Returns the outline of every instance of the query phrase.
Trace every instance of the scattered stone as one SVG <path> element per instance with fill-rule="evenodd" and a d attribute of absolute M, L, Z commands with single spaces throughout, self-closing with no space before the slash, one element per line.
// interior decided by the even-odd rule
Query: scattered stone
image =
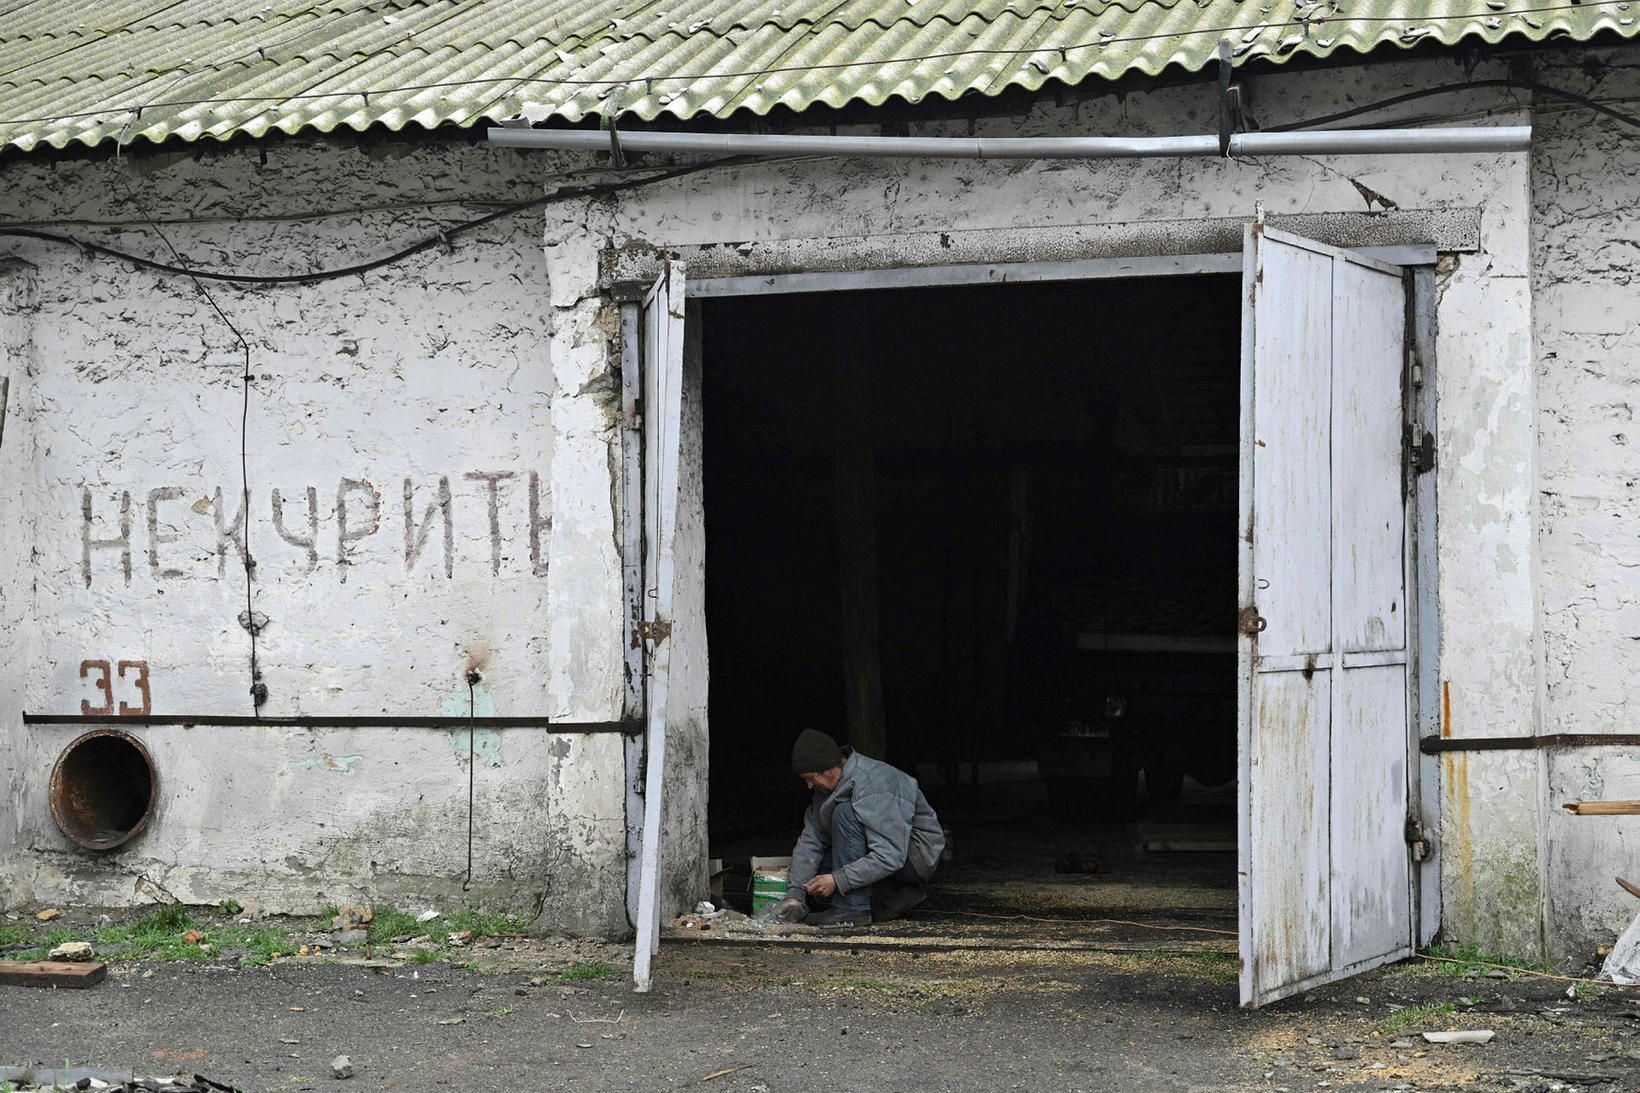
<path fill-rule="evenodd" d="M 1320 1046 L 1324 1041 L 1319 1037 L 1310 1036 L 1306 1038 L 1306 1043 L 1312 1046 Z"/>
<path fill-rule="evenodd" d="M 343 946 L 361 944 L 368 940 L 368 930 L 355 928 L 342 930 L 335 933 L 331 939 L 336 946 Z"/>
<path fill-rule="evenodd" d="M 1411 1041 L 1404 1039 L 1398 1039 L 1391 1042 L 1388 1046 L 1397 1049 L 1409 1049 L 1415 1047 Z"/>
<path fill-rule="evenodd" d="M 492 938 L 484 941 L 482 946 L 488 949 L 499 949 L 503 943 L 500 940 Z"/>
<path fill-rule="evenodd" d="M 314 942 L 314 948 L 320 950 L 329 950 L 335 948 L 335 943 L 332 939 L 321 937 Z"/>
<path fill-rule="evenodd" d="M 451 945 L 464 945 L 470 942 L 473 937 L 473 931 L 469 929 L 450 933 L 448 936 L 448 940 Z"/>
<path fill-rule="evenodd" d="M 49 959 L 53 961 L 63 961 L 67 962 L 88 961 L 94 959 L 95 953 L 93 946 L 87 942 L 77 941 L 63 942 L 49 951 Z"/>
<path fill-rule="evenodd" d="M 349 1057 L 345 1054 L 334 1057 L 330 1065 L 332 1078 L 339 1080 L 352 1078 L 355 1073 L 355 1069 Z"/>
<path fill-rule="evenodd" d="M 114 924 L 111 916 L 107 914 L 101 914 L 96 917 L 95 923 L 99 927 L 110 927 Z"/>
<path fill-rule="evenodd" d="M 1371 1005 L 1371 998 L 1364 996 L 1359 996 L 1355 998 L 1356 1003 L 1363 1005 Z"/>
<path fill-rule="evenodd" d="M 439 1020 L 437 1023 L 442 1026 L 452 1026 L 464 1023 L 464 1017 L 459 1016 Z"/>
<path fill-rule="evenodd" d="M 190 929 L 182 936 L 183 943 L 189 945 L 197 945 L 205 940 L 206 935 L 196 929 Z"/>
<path fill-rule="evenodd" d="M 1359 1049 L 1352 1046 L 1338 1045 L 1333 1050 L 1333 1059 L 1341 1061 L 1358 1059 L 1360 1055 Z"/>
<path fill-rule="evenodd" d="M 709 901 L 700 901 L 695 907 L 693 912 L 697 915 L 710 915 L 716 913 L 717 909 L 715 905 Z"/>
<path fill-rule="evenodd" d="M 1450 1032 L 1425 1032 L 1421 1034 L 1424 1040 L 1430 1043 L 1441 1044 L 1482 1044 L 1490 1042 L 1495 1036 L 1494 1030 L 1466 1030 Z"/>
<path fill-rule="evenodd" d="M 1501 969 L 1491 969 L 1486 972 L 1485 977 L 1493 979 L 1509 979 L 1509 973 Z"/>
<path fill-rule="evenodd" d="M 59 909 L 50 908 L 36 913 L 35 918 L 41 922 L 49 922 L 61 917 L 61 913 Z"/>
<path fill-rule="evenodd" d="M 593 1047 L 593 1043 L 584 1041 L 582 1042 L 578 1042 L 576 1046 L 583 1049 L 588 1049 Z"/>
<path fill-rule="evenodd" d="M 416 916 L 419 923 L 425 923 L 430 922 L 440 917 L 440 913 L 432 909 L 427 909 Z"/>

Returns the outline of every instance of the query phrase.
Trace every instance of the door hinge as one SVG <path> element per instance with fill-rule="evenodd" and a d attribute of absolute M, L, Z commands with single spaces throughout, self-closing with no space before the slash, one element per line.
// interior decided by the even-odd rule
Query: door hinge
<path fill-rule="evenodd" d="M 658 644 L 666 639 L 672 631 L 672 622 L 665 620 L 639 620 L 636 625 L 635 634 L 638 639 Z"/>
<path fill-rule="evenodd" d="M 1411 423 L 1406 427 L 1405 440 L 1405 448 L 1408 467 L 1413 474 L 1424 474 L 1435 468 L 1435 442 L 1433 434 L 1417 423 Z"/>
<path fill-rule="evenodd" d="M 1423 862 L 1430 858 L 1434 850 L 1434 838 L 1427 834 L 1420 819 L 1416 816 L 1408 815 L 1405 826 L 1405 837 L 1413 862 Z"/>

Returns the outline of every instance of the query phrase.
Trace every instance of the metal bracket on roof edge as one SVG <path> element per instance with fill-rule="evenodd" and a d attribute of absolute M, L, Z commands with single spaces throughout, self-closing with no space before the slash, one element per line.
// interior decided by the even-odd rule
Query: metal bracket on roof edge
<path fill-rule="evenodd" d="M 1233 76 L 1233 50 L 1228 38 L 1220 41 L 1218 48 L 1219 118 L 1218 134 L 1219 138 L 1219 153 L 1222 158 L 1230 158 L 1231 140 L 1233 129 L 1233 121 L 1231 103 L 1231 83 Z"/>
<path fill-rule="evenodd" d="M 621 144 L 616 119 L 620 111 L 620 102 L 626 85 L 618 84 L 611 89 L 606 99 L 601 115 L 600 126 L 608 132 L 610 140 L 611 165 L 618 169 L 626 167 L 627 163 Z"/>

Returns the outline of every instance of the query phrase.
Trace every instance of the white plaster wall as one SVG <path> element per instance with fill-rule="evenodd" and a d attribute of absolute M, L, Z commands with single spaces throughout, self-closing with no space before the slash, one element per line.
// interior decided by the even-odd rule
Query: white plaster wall
<path fill-rule="evenodd" d="M 29 540 L 25 507 L 34 479 L 36 437 L 31 409 L 34 377 L 33 334 L 35 303 L 35 272 L 32 266 L 15 260 L 0 260 L 0 387 L 0 484 L 0 725 L 7 725 L 7 736 L 15 736 L 21 719 L 23 690 L 30 655 L 33 622 L 30 610 Z M 18 748 L 0 746 L 0 791 L 15 802 L 21 794 L 25 777 Z M 0 813 L 0 860 L 15 851 L 21 836 L 21 814 L 13 808 Z"/>
<path fill-rule="evenodd" d="M 1528 156 L 1512 154 L 1399 158 L 1054 162 L 825 161 L 784 163 L 711 172 L 621 195 L 603 232 L 616 248 L 662 247 L 697 256 L 732 250 L 749 272 L 764 254 L 776 269 L 786 240 L 827 240 L 846 251 L 848 238 L 873 237 L 872 246 L 893 249 L 895 237 L 936 232 L 944 246 L 972 231 L 1124 224 L 1143 228 L 1185 219 L 1251 216 L 1259 202 L 1271 213 L 1364 212 L 1360 183 L 1406 209 L 1480 209 L 1481 252 L 1463 256 L 1443 277 L 1439 322 L 1440 599 L 1443 605 L 1443 666 L 1455 722 L 1465 733 L 1511 735 L 1535 731 L 1535 625 L 1533 577 L 1534 377 L 1529 309 Z M 1448 934 L 1515 951 L 1536 951 L 1540 922 L 1535 768 L 1529 760 L 1481 755 L 1447 767 L 1445 921 Z M 1215 119 L 1212 93 L 1204 86 L 1034 106 L 1021 114 L 912 125 L 913 133 L 958 135 L 1155 134 L 1207 131 Z M 1463 78 L 1455 59 L 1258 76 L 1251 80 L 1254 108 L 1266 126 Z M 706 775 L 700 769 L 674 787 L 704 813 Z M 1494 94 L 1473 92 L 1452 99 L 1454 107 L 1505 106 Z M 566 230 L 571 210 L 549 215 L 549 238 Z M 1499 123 L 1524 120 L 1506 109 Z"/>
<path fill-rule="evenodd" d="M 250 636 L 237 619 L 246 607 L 246 575 L 231 537 L 218 534 L 239 513 L 241 443 L 248 466 L 255 611 L 268 619 L 257 644 L 269 715 L 464 715 L 470 708 L 465 672 L 477 667 L 476 713 L 596 721 L 619 717 L 620 591 L 609 461 L 617 401 L 602 356 L 578 348 L 603 334 L 564 328 L 550 308 L 538 213 L 515 216 L 383 270 L 312 285 L 211 289 L 250 345 L 251 394 L 244 432 L 239 342 L 188 281 L 62 247 L 0 239 L 0 257 L 17 254 L 37 266 L 34 488 L 6 507 L 5 556 L 27 537 L 35 644 L 15 670 L 29 711 L 68 714 L 99 697 L 79 675 L 84 659 L 146 661 L 154 713 L 250 714 Z M 0 901 L 141 900 L 138 876 L 190 903 L 232 897 L 294 911 L 357 895 L 397 902 L 468 902 L 541 915 L 547 927 L 605 932 L 624 922 L 620 742 L 521 729 L 478 733 L 473 891 L 464 897 L 468 740 L 464 730 L 141 729 L 161 774 L 161 796 L 149 830 L 119 854 L 85 855 L 51 824 L 44 794 L 49 767 L 73 728 L 15 728 L 16 688 L 0 677 L 19 837 L 0 862 Z M 373 258 L 493 206 L 419 204 L 454 199 L 519 201 L 540 196 L 548 161 L 464 144 L 358 147 L 342 142 L 287 142 L 256 149 L 134 157 L 135 173 L 104 160 L 20 161 L 4 168 L 0 217 L 9 220 L 188 218 L 164 230 L 192 264 L 241 273 L 308 271 Z M 168 260 L 168 251 L 145 227 L 58 229 Z M 130 493 L 129 577 L 123 544 L 84 551 L 82 504 L 90 497 L 92 539 L 122 539 L 117 504 Z M 137 704 L 134 675 L 114 684 L 116 699 Z M 327 219 L 265 219 L 374 206 Z M 274 526 L 273 490 L 283 497 L 283 533 Z M 447 481 L 450 531 L 435 503 Z"/>
<path fill-rule="evenodd" d="M 1544 733 L 1635 733 L 1633 704 L 1640 701 L 1640 536 L 1640 437 L 1634 424 L 1640 377 L 1633 364 L 1640 345 L 1640 150 L 1630 130 L 1581 109 L 1541 105 L 1538 114 L 1532 169 L 1535 320 L 1538 355 L 1541 498 L 1538 524 L 1543 561 Z M 1545 825 L 1550 950 L 1557 957 L 1578 965 L 1612 942 L 1640 908 L 1613 880 L 1614 875 L 1634 876 L 1640 855 L 1640 817 L 1571 817 L 1559 807 L 1566 801 L 1640 798 L 1640 748 L 1580 748 L 1549 752 Z M 1640 95 L 1640 51 L 1632 50 L 1565 51 L 1541 57 L 1536 75 L 1548 84 L 1609 100 Z"/>

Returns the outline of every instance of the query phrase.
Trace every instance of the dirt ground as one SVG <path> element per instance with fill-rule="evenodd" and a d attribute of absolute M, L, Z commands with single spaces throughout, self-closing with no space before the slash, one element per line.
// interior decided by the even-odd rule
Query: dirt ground
<path fill-rule="evenodd" d="M 789 940 L 781 947 L 676 940 L 663 947 L 655 992 L 635 996 L 627 984 L 630 950 L 622 945 L 503 937 L 412 959 L 353 950 L 275 959 L 261 967 L 230 956 L 118 961 L 103 984 L 83 992 L 0 987 L 0 1064 L 131 1066 L 140 1074 L 199 1073 L 249 1093 L 346 1088 L 496 1091 L 528 1089 L 651 1090 L 686 1087 L 746 1093 L 950 1091 L 1514 1090 L 1532 1093 L 1577 1089 L 1616 1093 L 1640 1090 L 1640 992 L 1581 987 L 1525 974 L 1414 961 L 1250 1013 L 1237 1008 L 1234 956 L 1171 938 L 1148 949 L 972 948 L 953 951 L 932 943 L 881 950 L 850 942 Z M 1422 1041 L 1423 1030 L 1494 1029 L 1485 1045 L 1441 1046 Z M 346 1081 L 330 1077 L 330 1062 L 347 1053 L 358 1073 Z"/>

